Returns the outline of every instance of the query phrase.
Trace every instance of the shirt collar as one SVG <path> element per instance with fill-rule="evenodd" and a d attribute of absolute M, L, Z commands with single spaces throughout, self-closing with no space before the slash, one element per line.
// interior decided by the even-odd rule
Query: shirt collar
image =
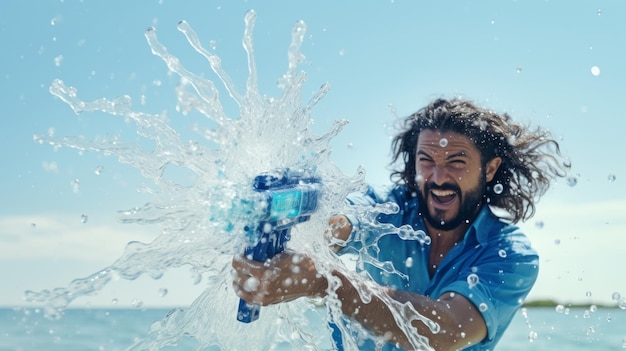
<path fill-rule="evenodd" d="M 496 226 L 498 231 L 507 224 L 497 215 L 506 210 L 488 205 L 482 207 L 479 213 L 466 232 L 464 240 L 467 241 L 472 235 L 481 246 L 488 242 L 489 236 L 495 229 Z"/>

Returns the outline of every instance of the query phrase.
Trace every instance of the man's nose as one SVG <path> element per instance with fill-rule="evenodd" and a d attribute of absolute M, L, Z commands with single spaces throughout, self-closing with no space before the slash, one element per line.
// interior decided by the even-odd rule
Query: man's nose
<path fill-rule="evenodd" d="M 433 167 L 433 173 L 432 171 L 431 181 L 437 185 L 442 185 L 448 181 L 449 179 L 449 175 L 445 167 L 440 166 L 437 166 Z"/>

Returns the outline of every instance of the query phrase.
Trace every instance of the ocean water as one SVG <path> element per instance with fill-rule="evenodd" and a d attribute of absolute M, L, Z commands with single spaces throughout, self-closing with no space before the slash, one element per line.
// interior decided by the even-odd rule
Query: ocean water
<path fill-rule="evenodd" d="M 165 316 L 171 310 L 165 309 L 82 309 L 72 308 L 66 310 L 60 320 L 51 320 L 44 317 L 42 311 L 22 309 L 0 309 L 0 350 L 5 351 L 50 350 L 48 351 L 125 350 L 147 334 L 152 324 Z M 519 312 L 501 342 L 497 350 L 587 350 L 626 350 L 626 310 L 602 308 L 594 309 L 575 308 L 568 310 L 558 311 L 553 308 L 528 308 Z M 177 345 L 164 347 L 160 350 L 197 350 L 199 344 L 192 337 L 179 339 Z M 309 328 L 323 339 L 327 335 L 324 323 L 314 316 L 309 316 L 311 321 Z M 277 350 L 292 350 L 291 345 L 277 345 Z M 209 346 L 200 350 L 219 350 L 219 348 Z"/>
<path fill-rule="evenodd" d="M 590 350 L 626 350 L 626 311 L 618 308 L 597 308 L 592 305 L 588 308 L 529 308 L 520 310 L 499 345 L 498 350 L 560 350 L 567 351 Z"/>

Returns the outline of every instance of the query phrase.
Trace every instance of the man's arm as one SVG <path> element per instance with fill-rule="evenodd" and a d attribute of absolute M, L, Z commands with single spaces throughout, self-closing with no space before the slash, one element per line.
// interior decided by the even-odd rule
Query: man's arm
<path fill-rule="evenodd" d="M 342 312 L 347 316 L 357 321 L 369 330 L 404 349 L 412 349 L 412 345 L 405 331 L 411 331 L 406 326 L 409 320 L 402 320 L 395 322 L 397 317 L 411 319 L 411 313 L 396 313 L 395 319 L 392 309 L 398 308 L 409 303 L 416 312 L 438 324 L 439 330 L 435 333 L 423 321 L 413 318 L 411 325 L 419 335 L 427 337 L 429 341 L 429 345 L 436 350 L 457 350 L 480 342 L 486 337 L 487 333 L 486 325 L 480 313 L 474 305 L 462 295 L 451 293 L 447 293 L 435 300 L 425 296 L 379 286 L 380 292 L 371 294 L 371 300 L 366 303 L 361 300 L 357 289 L 352 281 L 340 272 L 334 270 L 333 275 L 341 280 L 341 284 L 336 292 L 337 296 L 342 303 Z M 390 303 L 384 301 L 386 296 L 394 301 Z M 404 324 L 406 328 L 401 328 L 398 324 Z M 398 307 L 389 307 L 393 305 Z"/>
<path fill-rule="evenodd" d="M 357 286 L 365 286 L 355 279 L 363 279 L 359 277 L 349 279 L 344 273 L 335 270 L 331 274 L 342 282 L 334 292 L 342 303 L 342 310 L 345 315 L 357 321 L 372 332 L 405 349 L 412 349 L 410 339 L 399 325 L 408 325 L 411 314 L 395 314 L 399 318 L 404 319 L 397 322 L 389 305 L 410 304 L 415 311 L 438 324 L 440 330 L 435 333 L 419 319 L 410 322 L 418 334 L 428 338 L 430 346 L 438 350 L 456 350 L 479 342 L 486 337 L 487 331 L 485 323 L 481 315 L 474 305 L 460 294 L 446 293 L 437 300 L 410 292 L 395 290 L 377 285 L 369 284 L 371 300 L 366 303 L 362 301 Z M 307 256 L 285 251 L 265 263 L 248 260 L 243 257 L 237 257 L 232 261 L 236 274 L 233 285 L 238 296 L 250 303 L 256 303 L 264 306 L 289 301 L 301 297 L 322 297 L 328 294 L 328 279 L 317 271 L 313 260 Z M 388 296 L 392 302 L 383 300 Z"/>

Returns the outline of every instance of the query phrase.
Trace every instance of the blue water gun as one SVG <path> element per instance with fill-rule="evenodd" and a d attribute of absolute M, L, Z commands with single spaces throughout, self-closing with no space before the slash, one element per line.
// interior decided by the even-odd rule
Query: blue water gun
<path fill-rule="evenodd" d="M 285 244 L 291 239 L 291 230 L 295 225 L 309 220 L 312 213 L 316 211 L 322 187 L 320 178 L 288 169 L 285 169 L 270 173 L 264 173 L 255 177 L 253 187 L 255 192 L 261 195 L 261 203 L 265 208 L 257 222 L 245 228 L 248 241 L 255 245 L 246 247 L 244 253 L 245 257 L 262 263 L 285 250 Z M 249 323 L 258 319 L 261 305 L 249 303 L 240 298 L 237 318 L 240 322 Z"/>

